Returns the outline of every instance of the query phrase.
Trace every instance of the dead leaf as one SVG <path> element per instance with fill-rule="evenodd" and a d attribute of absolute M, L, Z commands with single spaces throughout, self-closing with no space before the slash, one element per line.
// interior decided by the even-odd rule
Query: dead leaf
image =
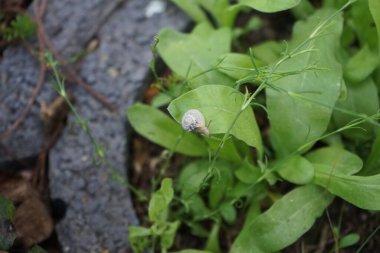
<path fill-rule="evenodd" d="M 32 185 L 30 181 L 20 176 L 11 176 L 0 176 L 0 194 L 13 202 L 16 208 L 13 222 L 16 230 L 17 239 L 15 239 L 26 247 L 28 247 L 40 243 L 49 237 L 53 231 L 54 227 L 54 224 L 48 208 L 42 199 L 39 193 Z"/>

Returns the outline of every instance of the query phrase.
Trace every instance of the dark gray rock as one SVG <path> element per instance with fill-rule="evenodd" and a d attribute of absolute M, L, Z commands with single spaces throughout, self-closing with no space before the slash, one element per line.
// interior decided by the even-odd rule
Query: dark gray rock
<path fill-rule="evenodd" d="M 168 26 L 183 30 L 188 20 L 172 6 L 168 5 L 165 12 L 147 18 L 146 11 L 151 1 L 145 0 L 114 1 L 90 0 L 81 1 L 71 0 L 64 1 L 50 0 L 45 20 L 46 27 L 56 48 L 67 57 L 81 52 L 91 38 L 97 37 L 100 43 L 97 50 L 85 58 L 81 65 L 80 74 L 94 89 L 106 96 L 108 100 L 118 107 L 117 112 L 112 113 L 79 87 L 71 89 L 76 99 L 76 108 L 84 119 L 88 120 L 91 131 L 98 142 L 106 148 L 108 158 L 114 167 L 113 172 L 103 166 L 97 167 L 93 160 L 94 148 L 88 138 L 75 122 L 73 116 L 69 115 L 68 124 L 62 136 L 49 154 L 49 180 L 52 199 L 62 199 L 67 205 L 66 215 L 56 226 L 58 237 L 64 252 L 101 252 L 107 249 L 111 252 L 123 252 L 128 246 L 128 226 L 138 224 L 131 202 L 130 194 L 126 187 L 112 179 L 114 173 L 127 179 L 128 141 L 128 128 L 126 118 L 126 108 L 140 97 L 142 91 L 147 85 L 144 81 L 148 71 L 151 58 L 150 45 L 161 27 Z M 0 65 L 0 80 L 6 78 L 8 82 L 0 82 L 0 133 L 16 118 L 19 111 L 24 106 L 38 75 L 38 63 L 23 48 L 8 48 L 4 54 L 3 61 Z M 5 144 L 13 152 L 19 156 L 36 153 L 42 145 L 42 124 L 39 119 L 39 107 L 36 102 L 23 125 Z M 41 101 L 50 101 L 56 95 L 48 82 L 37 99 Z M 4 159 L 4 154 L 0 154 L 0 159 Z"/>
<path fill-rule="evenodd" d="M 63 55 L 67 57 L 80 53 L 116 8 L 125 1 L 121 0 L 108 1 L 96 0 L 79 1 L 73 0 L 60 1 L 58 0 L 50 0 L 48 4 L 44 20 L 44 26 L 52 41 L 56 49 Z M 6 48 L 0 63 L 0 135 L 8 129 L 19 116 L 22 110 L 26 105 L 29 98 L 36 84 L 39 71 L 39 64 L 35 58 L 25 48 L 19 47 Z M 43 141 L 43 131 L 42 123 L 39 116 L 40 110 L 38 103 L 34 103 L 28 115 L 21 126 L 11 135 L 7 138 L 1 138 L 0 141 L 8 150 L 14 156 L 20 159 L 36 155 L 42 149 Z M 37 101 L 41 101 L 50 102 L 56 95 L 47 81 L 44 88 L 38 96 Z M 0 164 L 12 158 L 0 149 Z"/>

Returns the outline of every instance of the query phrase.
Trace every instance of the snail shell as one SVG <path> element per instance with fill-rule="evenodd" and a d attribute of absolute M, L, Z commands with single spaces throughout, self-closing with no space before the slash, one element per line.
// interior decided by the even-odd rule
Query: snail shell
<path fill-rule="evenodd" d="M 203 115 L 199 110 L 193 109 L 191 109 L 184 113 L 184 114 L 182 118 L 182 125 L 183 129 L 189 132 L 192 131 L 203 134 L 207 136 L 209 135 L 209 131 L 206 126 L 205 120 Z"/>

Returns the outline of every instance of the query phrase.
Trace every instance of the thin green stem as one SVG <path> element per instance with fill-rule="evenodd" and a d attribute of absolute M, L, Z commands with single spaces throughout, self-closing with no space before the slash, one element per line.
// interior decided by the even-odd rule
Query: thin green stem
<path fill-rule="evenodd" d="M 60 96 L 64 99 L 70 110 L 73 114 L 77 122 L 89 139 L 91 143 L 95 148 L 95 153 L 100 162 L 104 164 L 107 169 L 111 171 L 113 178 L 114 179 L 123 185 L 128 187 L 137 196 L 140 201 L 147 201 L 148 199 L 143 192 L 138 190 L 134 187 L 128 183 L 127 183 L 125 179 L 120 176 L 117 171 L 107 157 L 104 150 L 98 143 L 94 137 L 88 126 L 87 121 L 82 118 L 77 110 L 71 101 L 67 93 L 64 85 L 64 81 L 61 76 L 58 70 L 58 64 L 53 57 L 51 53 L 47 52 L 46 51 L 45 56 L 47 63 L 51 68 L 53 72 L 54 83 L 53 87 Z"/>

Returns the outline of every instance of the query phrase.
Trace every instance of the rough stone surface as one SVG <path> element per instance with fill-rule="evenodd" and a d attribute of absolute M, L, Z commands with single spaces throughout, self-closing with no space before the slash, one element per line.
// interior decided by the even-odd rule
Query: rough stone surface
<path fill-rule="evenodd" d="M 149 62 L 151 58 L 150 47 L 154 37 L 161 27 L 168 26 L 183 29 L 187 22 L 186 18 L 173 7 L 168 5 L 164 13 L 157 14 L 149 18 L 145 16 L 146 9 L 151 1 L 145 0 L 113 1 L 91 0 L 78 1 L 74 0 L 50 0 L 45 20 L 47 30 L 56 48 L 67 57 L 80 52 L 93 37 L 99 38 L 99 48 L 85 58 L 81 65 L 80 74 L 93 88 L 107 97 L 109 101 L 117 105 L 118 111 L 114 113 L 110 112 L 79 87 L 72 89 L 79 113 L 88 121 L 91 131 L 100 144 L 106 147 L 108 157 L 118 175 L 126 178 L 128 153 L 128 128 L 125 115 L 127 107 L 137 99 L 146 85 L 144 81 L 148 71 Z M 111 252 L 124 252 L 128 245 L 128 225 L 138 223 L 132 206 L 129 193 L 126 187 L 112 180 L 112 173 L 102 166 L 97 167 L 93 159 L 94 149 L 87 137 L 77 125 L 71 115 L 64 133 L 49 155 L 49 174 L 51 197 L 63 200 L 68 206 L 65 216 L 57 225 L 57 233 L 64 252 L 101 252 L 107 249 Z M 0 65 L 0 132 L 7 128 L 24 106 L 35 84 L 38 74 L 38 63 L 23 48 L 9 48 L 4 53 L 3 60 Z M 35 154 L 42 144 L 42 124 L 39 118 L 40 107 L 35 103 L 23 126 L 12 137 L 4 143 L 16 156 L 23 157 Z M 50 101 L 56 96 L 48 81 L 38 98 L 39 101 Z M 0 161 L 6 156 L 0 152 Z"/>
<path fill-rule="evenodd" d="M 121 5 L 123 1 L 119 0 L 110 1 L 94 0 L 81 1 L 71 0 L 60 1 L 58 0 L 49 0 L 44 20 L 44 26 L 52 41 L 56 49 L 63 55 L 67 57 L 80 53 L 87 44 L 117 7 Z M 6 49 L 0 63 L 0 135 L 9 128 L 19 116 L 22 110 L 26 105 L 36 83 L 39 72 L 39 64 L 35 58 L 22 47 L 11 47 Z M 0 140 L 1 142 L 13 156 L 21 159 L 36 155 L 42 147 L 43 141 L 43 132 L 42 123 L 39 116 L 40 110 L 38 103 L 34 103 L 30 112 L 20 127 L 8 138 Z M 51 101 L 56 94 L 47 82 L 44 87 L 36 101 Z M 10 159 L 9 155 L 0 149 L 0 164 Z M 29 139 L 33 135 L 33 140 Z"/>

